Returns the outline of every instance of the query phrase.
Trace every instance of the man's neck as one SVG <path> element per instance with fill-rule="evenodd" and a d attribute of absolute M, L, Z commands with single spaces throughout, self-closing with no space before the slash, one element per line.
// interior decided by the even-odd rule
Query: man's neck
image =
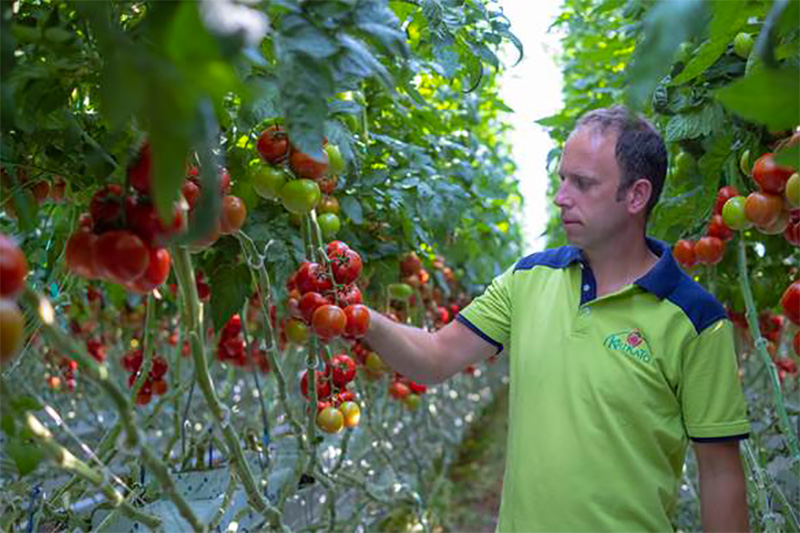
<path fill-rule="evenodd" d="M 597 285 L 597 297 L 602 296 L 616 291 L 632 283 L 647 273 L 655 264 L 658 260 L 658 256 L 649 249 L 643 234 L 638 234 L 616 239 L 603 245 L 602 248 L 584 250 L 584 254 L 592 269 Z"/>

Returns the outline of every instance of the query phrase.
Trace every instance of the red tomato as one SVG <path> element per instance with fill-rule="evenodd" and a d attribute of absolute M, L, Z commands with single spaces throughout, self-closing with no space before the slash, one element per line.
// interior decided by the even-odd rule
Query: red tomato
<path fill-rule="evenodd" d="M 327 340 L 340 335 L 344 332 L 347 322 L 346 316 L 343 310 L 337 306 L 328 304 L 321 306 L 314 311 L 312 318 L 312 327 L 315 333 L 324 340 Z"/>
<path fill-rule="evenodd" d="M 95 228 L 99 233 L 117 227 L 123 214 L 124 208 L 124 192 L 121 186 L 115 184 L 111 184 L 104 187 L 95 193 L 90 203 L 89 211 Z"/>
<path fill-rule="evenodd" d="M 736 188 L 732 186 L 725 186 L 719 189 L 713 212 L 713 215 L 721 215 L 723 207 L 727 200 L 731 198 L 739 195 L 739 194 Z"/>
<path fill-rule="evenodd" d="M 110 231 L 103 234 L 96 240 L 92 249 L 92 258 L 96 273 L 105 275 L 112 281 L 122 284 L 131 282 L 142 276 L 148 268 L 149 262 L 149 250 L 139 237 L 128 231 L 121 230 L 119 231 Z"/>
<path fill-rule="evenodd" d="M 159 379 L 165 375 L 168 369 L 168 362 L 162 357 L 157 355 L 153 358 L 152 363 L 151 374 L 155 379 Z"/>
<path fill-rule="evenodd" d="M 298 270 L 294 281 L 301 294 L 312 292 L 324 293 L 333 287 L 328 271 L 326 267 L 317 263 L 308 262 L 304 262 Z"/>
<path fill-rule="evenodd" d="M 775 222 L 779 217 L 783 207 L 783 199 L 777 195 L 760 192 L 754 192 L 749 195 L 745 201 L 745 215 L 748 220 L 759 226 L 769 226 Z"/>
<path fill-rule="evenodd" d="M 785 316 L 796 325 L 800 325 L 800 281 L 794 281 L 785 291 L 780 302 Z"/>
<path fill-rule="evenodd" d="M 27 273 L 28 267 L 25 255 L 12 239 L 6 235 L 0 234 L 0 296 L 5 297 L 12 296 L 18 293 L 21 289 L 24 283 L 24 279 Z"/>
<path fill-rule="evenodd" d="M 192 181 L 186 180 L 183 184 L 181 188 L 182 194 L 188 205 L 189 212 L 193 209 L 196 202 L 200 194 L 200 190 L 198 185 Z"/>
<path fill-rule="evenodd" d="M 689 268 L 693 266 L 698 262 L 695 253 L 695 244 L 691 241 L 682 239 L 676 243 L 673 249 L 673 254 L 676 260 L 685 268 Z"/>
<path fill-rule="evenodd" d="M 272 164 L 276 164 L 286 157 L 289 147 L 287 134 L 282 126 L 273 125 L 263 131 L 260 136 L 257 143 L 257 149 L 265 161 Z"/>
<path fill-rule="evenodd" d="M 345 307 L 357 304 L 361 304 L 363 301 L 363 297 L 359 288 L 354 284 L 350 284 L 338 291 L 339 305 Z"/>
<path fill-rule="evenodd" d="M 317 401 L 323 401 L 331 397 L 331 389 L 330 382 L 322 371 L 316 370 L 316 381 Z M 301 393 L 307 400 L 309 399 L 308 392 L 308 382 L 307 371 L 304 371 L 301 378 L 300 385 Z"/>
<path fill-rule="evenodd" d="M 222 206 L 222 210 L 220 222 L 220 233 L 224 235 L 230 234 L 239 230 L 243 225 L 245 221 L 247 213 L 246 207 L 241 198 L 231 195 L 223 197 Z"/>
<path fill-rule="evenodd" d="M 97 277 L 92 257 L 92 253 L 97 237 L 96 235 L 87 231 L 78 231 L 70 236 L 66 244 L 65 251 L 65 258 L 67 269 L 72 272 L 87 279 L 93 279 Z"/>
<path fill-rule="evenodd" d="M 402 276 L 409 276 L 414 275 L 418 273 L 422 267 L 422 263 L 416 253 L 412 251 L 407 254 L 401 259 L 400 264 L 400 268 Z"/>
<path fill-rule="evenodd" d="M 399 381 L 395 381 L 390 384 L 388 393 L 394 398 L 398 400 L 401 400 L 410 394 L 411 392 L 408 386 L 403 383 Z"/>
<path fill-rule="evenodd" d="M 708 236 L 716 237 L 723 241 L 728 241 L 732 238 L 734 233 L 732 229 L 725 225 L 721 214 L 714 214 L 712 217 L 708 230 Z"/>
<path fill-rule="evenodd" d="M 411 380 L 407 380 L 406 384 L 411 392 L 415 394 L 423 394 L 427 392 L 427 386 L 423 384 L 420 384 L 416 382 Z"/>
<path fill-rule="evenodd" d="M 139 280 L 141 280 L 154 288 L 164 283 L 167 279 L 169 275 L 171 263 L 171 258 L 169 252 L 166 248 L 151 248 L 149 251 L 149 261 L 147 269 Z"/>
<path fill-rule="evenodd" d="M 720 262 L 724 253 L 725 246 L 723 241 L 715 237 L 707 236 L 702 238 L 696 243 L 694 251 L 698 262 L 705 264 L 712 265 Z"/>
<path fill-rule="evenodd" d="M 152 384 L 152 392 L 157 395 L 162 395 L 166 393 L 168 389 L 168 385 L 166 381 L 162 379 L 155 379 Z"/>
<path fill-rule="evenodd" d="M 790 219 L 789 212 L 785 210 L 781 210 L 776 220 L 767 225 L 756 225 L 756 229 L 760 232 L 767 235 L 777 235 L 783 233 L 788 228 Z"/>
<path fill-rule="evenodd" d="M 168 228 L 161 220 L 154 207 L 148 200 L 135 200 L 129 196 L 125 206 L 127 227 L 138 236 L 147 244 L 162 243 L 166 237 L 185 231 L 187 224 L 187 206 L 182 202 L 175 206 L 174 216 Z"/>
<path fill-rule="evenodd" d="M 355 378 L 356 370 L 356 364 L 347 354 L 338 354 L 331 359 L 326 368 L 326 375 L 331 377 L 334 385 L 340 389 L 344 387 Z"/>
<path fill-rule="evenodd" d="M 143 194 L 150 195 L 152 184 L 152 149 L 148 140 L 142 147 L 136 159 L 128 169 L 128 182 L 134 189 Z"/>
<path fill-rule="evenodd" d="M 752 172 L 753 179 L 757 182 L 762 191 L 778 195 L 782 193 L 790 176 L 795 172 L 792 168 L 778 165 L 775 161 L 773 153 L 767 153 L 762 156 L 755 162 Z"/>
<path fill-rule="evenodd" d="M 328 171 L 329 164 L 327 152 L 322 151 L 322 157 L 318 159 L 313 158 L 305 153 L 297 151 L 293 151 L 290 156 L 289 162 L 292 170 L 298 177 L 315 180 L 318 180 L 324 177 Z"/>
<path fill-rule="evenodd" d="M 16 355 L 22 346 L 24 337 L 24 318 L 16 303 L 12 299 L 0 298 L 0 364 L 5 363 Z"/>
<path fill-rule="evenodd" d="M 795 246 L 800 246 L 800 210 L 796 210 L 791 212 L 790 213 L 789 221 L 784 233 L 785 240 Z"/>
<path fill-rule="evenodd" d="M 333 276 L 337 283 L 344 284 L 348 284 L 354 282 L 360 274 L 362 269 L 362 261 L 360 255 L 353 250 L 349 249 L 337 254 L 329 254 L 329 258 L 332 263 Z"/>
<path fill-rule="evenodd" d="M 317 309 L 323 306 L 331 303 L 327 298 L 316 292 L 310 292 L 303 295 L 298 304 L 298 307 L 302 317 L 307 323 L 311 323 L 314 315 Z"/>
<path fill-rule="evenodd" d="M 365 336 L 369 328 L 370 322 L 370 312 L 366 305 L 356 304 L 347 306 L 344 311 L 347 321 L 344 334 L 348 338 L 361 338 Z"/>

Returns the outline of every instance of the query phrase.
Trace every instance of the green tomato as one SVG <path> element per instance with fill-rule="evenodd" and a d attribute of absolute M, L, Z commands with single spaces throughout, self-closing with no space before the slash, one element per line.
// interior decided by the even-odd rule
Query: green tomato
<path fill-rule="evenodd" d="M 743 196 L 736 196 L 727 200 L 722 209 L 722 216 L 724 224 L 730 228 L 736 230 L 744 230 L 752 227 L 752 223 L 746 218 L 744 206 L 746 198 Z"/>
<path fill-rule="evenodd" d="M 683 179 L 689 176 L 695 169 L 695 161 L 691 154 L 681 150 L 676 156 L 673 163 L 674 165 L 673 177 L 677 179 Z"/>
<path fill-rule="evenodd" d="M 800 175 L 796 172 L 787 180 L 785 193 L 787 202 L 791 207 L 796 208 L 800 207 Z"/>
<path fill-rule="evenodd" d="M 287 176 L 283 169 L 264 164 L 260 164 L 251 174 L 253 187 L 257 194 L 263 198 L 272 200 L 280 197 L 281 191 L 287 180 Z"/>
<path fill-rule="evenodd" d="M 752 35 L 744 32 L 739 32 L 734 39 L 733 46 L 735 54 L 744 59 L 747 59 L 750 55 L 754 42 Z"/>
<path fill-rule="evenodd" d="M 404 300 L 410 298 L 413 294 L 413 288 L 409 285 L 405 283 L 393 283 L 388 286 L 388 290 L 391 298 L 399 300 Z"/>
<path fill-rule="evenodd" d="M 740 157 L 739 164 L 741 172 L 746 176 L 751 176 L 750 155 L 750 149 L 743 151 Z"/>
<path fill-rule="evenodd" d="M 291 213 L 303 215 L 310 212 L 318 203 L 321 197 L 321 192 L 317 183 L 311 180 L 305 179 L 297 179 L 289 182 L 284 185 L 281 190 L 281 198 L 283 206 Z"/>
<path fill-rule="evenodd" d="M 324 148 L 328 155 L 329 173 L 333 175 L 340 175 L 346 168 L 346 163 L 339 149 L 336 145 L 330 143 Z"/>
<path fill-rule="evenodd" d="M 338 216 L 332 213 L 324 213 L 318 217 L 318 222 L 324 239 L 329 240 L 337 234 L 341 227 L 341 222 Z"/>

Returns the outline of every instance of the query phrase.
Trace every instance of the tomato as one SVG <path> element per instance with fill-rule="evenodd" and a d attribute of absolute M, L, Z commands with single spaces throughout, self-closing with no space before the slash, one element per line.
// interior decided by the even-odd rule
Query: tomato
<path fill-rule="evenodd" d="M 408 395 L 402 399 L 403 403 L 409 410 L 414 411 L 418 408 L 421 403 L 421 397 L 418 395 L 413 393 Z"/>
<path fill-rule="evenodd" d="M 345 330 L 345 336 L 348 338 L 361 338 L 366 335 L 370 324 L 370 312 L 366 305 L 356 304 L 345 307 L 344 312 L 347 319 Z"/>
<path fill-rule="evenodd" d="M 97 339 L 92 338 L 86 341 L 86 348 L 89 354 L 95 359 L 99 362 L 104 362 L 106 358 L 106 353 L 107 349 L 103 342 Z"/>
<path fill-rule="evenodd" d="M 320 202 L 317 208 L 318 213 L 324 214 L 325 213 L 330 213 L 338 215 L 340 211 L 340 205 L 338 200 L 335 196 L 325 195 Z"/>
<path fill-rule="evenodd" d="M 326 375 L 330 376 L 335 386 L 339 388 L 343 388 L 355 378 L 356 370 L 356 363 L 346 354 L 339 354 L 330 359 L 326 369 Z"/>
<path fill-rule="evenodd" d="M 37 203 L 37 204 L 41 205 L 48 198 L 50 191 L 50 186 L 49 182 L 45 181 L 39 181 L 31 187 L 31 191 L 33 196 Z"/>
<path fill-rule="evenodd" d="M 733 236 L 733 230 L 724 224 L 723 217 L 719 214 L 712 215 L 712 218 L 708 230 L 708 236 L 716 237 L 723 241 L 729 241 Z"/>
<path fill-rule="evenodd" d="M 794 281 L 785 291 L 782 296 L 780 302 L 785 316 L 796 325 L 800 325 L 800 281 Z"/>
<path fill-rule="evenodd" d="M 345 401 L 338 407 L 343 417 L 344 421 L 344 427 L 351 428 L 357 427 L 360 421 L 361 413 L 359 405 L 353 401 Z"/>
<path fill-rule="evenodd" d="M 430 274 L 423 267 L 417 274 L 417 276 L 419 280 L 421 285 L 427 284 L 430 279 Z"/>
<path fill-rule="evenodd" d="M 171 257 L 169 251 L 165 248 L 156 248 L 149 248 L 149 262 L 146 270 L 139 280 L 154 288 L 164 283 L 169 276 L 171 264 Z"/>
<path fill-rule="evenodd" d="M 752 35 L 744 32 L 740 32 L 734 37 L 733 46 L 734 53 L 743 59 L 747 59 L 750 55 L 754 42 Z"/>
<path fill-rule="evenodd" d="M 791 167 L 782 166 L 777 164 L 774 159 L 774 154 L 768 153 L 760 157 L 755 163 L 753 167 L 752 174 L 753 178 L 764 192 L 775 194 L 780 194 L 784 191 L 787 181 L 794 172 Z"/>
<path fill-rule="evenodd" d="M 409 285 L 405 283 L 393 283 L 388 285 L 387 289 L 391 298 L 398 300 L 406 300 L 413 295 L 413 288 Z"/>
<path fill-rule="evenodd" d="M 743 151 L 740 157 L 739 164 L 740 171 L 746 176 L 750 176 L 751 172 L 750 157 L 750 150 L 748 149 Z"/>
<path fill-rule="evenodd" d="M 373 373 L 378 375 L 386 371 L 390 370 L 390 368 L 375 351 L 371 351 L 366 354 L 365 360 L 365 365 L 368 370 Z"/>
<path fill-rule="evenodd" d="M 348 245 L 342 241 L 331 241 L 327 246 L 326 249 L 329 258 L 336 255 L 339 255 L 350 249 Z"/>
<path fill-rule="evenodd" d="M 287 178 L 285 171 L 281 168 L 264 165 L 260 165 L 251 173 L 251 178 L 254 189 L 259 196 L 266 199 L 273 200 L 280 197 L 282 188 L 286 184 Z"/>
<path fill-rule="evenodd" d="M 306 214 L 316 207 L 321 197 L 320 189 L 316 182 L 306 179 L 291 180 L 283 186 L 281 190 L 281 198 L 283 206 L 291 213 L 301 215 Z"/>
<path fill-rule="evenodd" d="M 352 305 L 363 303 L 363 296 L 359 288 L 354 284 L 350 284 L 337 291 L 339 306 L 346 307 Z"/>
<path fill-rule="evenodd" d="M 289 319 L 284 326 L 284 330 L 288 341 L 297 344 L 302 344 L 306 342 L 307 338 L 307 326 L 301 320 L 293 319 Z"/>
<path fill-rule="evenodd" d="M 188 205 L 189 211 L 193 210 L 195 204 L 200 195 L 200 189 L 198 185 L 192 181 L 187 180 L 181 185 L 181 190 L 182 194 Z"/>
<path fill-rule="evenodd" d="M 336 433 L 342 430 L 344 423 L 344 416 L 338 409 L 328 406 L 319 412 L 316 418 L 316 423 L 319 429 L 327 433 Z"/>
<path fill-rule="evenodd" d="M 117 227 L 121 220 L 124 210 L 123 190 L 121 186 L 115 184 L 111 184 L 104 187 L 95 193 L 90 202 L 89 211 L 93 221 L 94 227 L 98 233 Z"/>
<path fill-rule="evenodd" d="M 322 371 L 316 370 L 316 382 L 317 400 L 321 400 L 323 401 L 329 398 L 331 394 L 331 389 L 330 382 Z M 307 371 L 304 371 L 301 378 L 300 384 L 301 394 L 307 399 L 309 399 L 308 392 L 308 382 Z"/>
<path fill-rule="evenodd" d="M 790 208 L 796 208 L 800 207 L 800 175 L 796 171 L 789 179 L 786 184 L 785 193 L 786 200 Z"/>
<path fill-rule="evenodd" d="M 290 156 L 289 163 L 292 170 L 298 177 L 314 180 L 319 180 L 328 173 L 329 165 L 329 160 L 327 152 L 323 150 L 322 155 L 320 159 L 316 159 L 305 153 L 298 151 L 293 151 Z"/>
<path fill-rule="evenodd" d="M 123 284 L 133 281 L 143 275 L 149 266 L 149 250 L 139 237 L 128 231 L 120 230 L 106 232 L 97 238 L 92 249 L 92 260 L 97 274 L 106 276 L 112 281 Z"/>
<path fill-rule="evenodd" d="M 166 381 L 162 379 L 155 379 L 152 384 L 152 392 L 157 395 L 162 395 L 166 393 L 168 389 L 168 385 Z"/>
<path fill-rule="evenodd" d="M 324 213 L 318 217 L 318 222 L 324 239 L 327 240 L 335 236 L 341 228 L 341 222 L 338 216 L 332 213 Z"/>
<path fill-rule="evenodd" d="M 734 230 L 744 230 L 752 227 L 752 223 L 750 221 L 745 215 L 745 208 L 746 198 L 743 196 L 736 196 L 729 199 L 724 205 L 722 211 L 722 219 L 724 224 L 728 227 Z"/>
<path fill-rule="evenodd" d="M 65 258 L 67 269 L 72 272 L 87 279 L 93 279 L 97 276 L 92 257 L 92 252 L 97 236 L 87 231 L 79 231 L 72 234 L 67 241 L 65 249 Z"/>
<path fill-rule="evenodd" d="M 400 269 L 403 276 L 408 276 L 413 275 L 418 273 L 422 267 L 422 264 L 419 258 L 415 252 L 410 252 L 401 259 L 400 264 Z"/>
<path fill-rule="evenodd" d="M 321 192 L 329 195 L 333 193 L 336 188 L 338 181 L 338 176 L 328 176 L 321 178 L 318 182 Z"/>
<path fill-rule="evenodd" d="M 176 205 L 171 224 L 167 227 L 161 220 L 153 205 L 148 201 L 138 200 L 128 197 L 125 205 L 127 228 L 137 235 L 147 244 L 162 243 L 166 237 L 180 233 L 186 229 L 187 221 L 186 212 L 189 205 L 182 202 Z"/>
<path fill-rule="evenodd" d="M 333 144 L 329 144 L 324 148 L 327 155 L 329 164 L 329 173 L 336 175 L 341 174 L 346 168 L 346 163 L 338 147 Z"/>
<path fill-rule="evenodd" d="M 325 340 L 341 335 L 344 331 L 347 324 L 347 317 L 342 309 L 334 305 L 327 304 L 319 307 L 313 312 L 311 325 L 314 331 L 318 336 Z"/>
<path fill-rule="evenodd" d="M 152 148 L 149 142 L 146 142 L 141 148 L 134 162 L 129 167 L 127 171 L 128 180 L 128 184 L 139 192 L 145 195 L 150 195 L 152 186 Z"/>
<path fill-rule="evenodd" d="M 779 217 L 783 207 L 783 201 L 781 197 L 776 195 L 760 192 L 753 192 L 746 198 L 744 207 L 746 218 L 756 225 L 765 227 L 775 223 Z"/>
<path fill-rule="evenodd" d="M 218 173 L 219 179 L 219 188 L 221 194 L 226 195 L 229 193 L 232 179 L 230 174 L 226 168 L 220 168 Z"/>
<path fill-rule="evenodd" d="M 283 127 L 278 125 L 273 125 L 263 131 L 262 132 L 257 142 L 257 149 L 264 160 L 272 164 L 276 164 L 285 158 L 289 149 L 288 137 Z"/>
<path fill-rule="evenodd" d="M 297 271 L 297 275 L 295 281 L 297 288 L 301 294 L 312 292 L 323 293 L 334 288 L 326 267 L 317 263 L 308 262 L 304 262 Z"/>
<path fill-rule="evenodd" d="M 721 188 L 718 192 L 713 213 L 715 215 L 722 214 L 723 206 L 729 199 L 734 197 L 739 196 L 739 194 L 736 188 L 732 186 L 726 186 Z"/>
<path fill-rule="evenodd" d="M 343 252 L 332 254 L 329 253 L 329 257 L 334 278 L 337 283 L 346 284 L 354 282 L 360 274 L 362 269 L 362 261 L 360 255 L 353 250 L 348 249 Z"/>
<path fill-rule="evenodd" d="M 406 383 L 412 393 L 417 394 L 425 394 L 427 391 L 427 386 L 416 382 L 409 379 Z"/>
<path fill-rule="evenodd" d="M 785 240 L 795 246 L 800 246 L 800 210 L 796 210 L 791 212 L 790 211 L 789 221 L 784 233 Z"/>
<path fill-rule="evenodd" d="M 390 385 L 388 391 L 391 396 L 397 400 L 401 400 L 410 394 L 410 390 L 408 386 L 403 383 L 399 381 L 393 381 Z"/>
<path fill-rule="evenodd" d="M 143 349 L 137 349 L 129 352 L 124 355 L 121 360 L 122 367 L 127 371 L 133 373 L 138 372 L 139 368 L 140 368 L 143 361 Z"/>
<path fill-rule="evenodd" d="M 762 233 L 768 235 L 775 235 L 783 233 L 787 228 L 789 224 L 789 212 L 783 209 L 779 214 L 778 218 L 773 222 L 771 224 L 762 226 L 757 224 L 756 228 Z"/>
<path fill-rule="evenodd" d="M 320 307 L 331 303 L 327 298 L 316 292 L 309 292 L 304 294 L 298 303 L 298 307 L 302 317 L 306 323 L 311 323 L 315 312 Z"/>
<path fill-rule="evenodd" d="M 3 297 L 13 296 L 19 292 L 23 286 L 28 267 L 25 255 L 12 239 L 6 235 L 0 234 L 0 296 Z"/>
<path fill-rule="evenodd" d="M 700 263 L 712 265 L 720 262 L 723 256 L 725 248 L 724 242 L 718 238 L 707 236 L 701 238 L 695 245 L 694 249 L 697 260 Z"/>
<path fill-rule="evenodd" d="M 245 221 L 247 213 L 246 207 L 243 201 L 238 196 L 228 195 L 223 198 L 222 205 L 222 211 L 220 221 L 220 233 L 223 235 L 231 234 L 239 230 L 243 225 Z"/>
<path fill-rule="evenodd" d="M 22 346 L 23 341 L 24 321 L 23 315 L 14 301 L 6 298 L 0 298 L 0 363 L 4 364 L 16 355 Z"/>

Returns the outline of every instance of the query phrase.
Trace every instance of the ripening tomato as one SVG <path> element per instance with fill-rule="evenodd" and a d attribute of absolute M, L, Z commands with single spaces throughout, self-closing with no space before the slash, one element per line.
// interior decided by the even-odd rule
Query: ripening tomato
<path fill-rule="evenodd" d="M 327 340 L 340 335 L 344 332 L 347 323 L 347 319 L 343 310 L 337 306 L 328 304 L 319 307 L 314 312 L 312 318 L 312 327 L 315 333 L 322 339 Z"/>
<path fill-rule="evenodd" d="M 339 388 L 343 388 L 355 378 L 356 370 L 356 363 L 346 354 L 338 354 L 331 359 L 326 368 L 326 375 L 330 376 L 335 386 Z"/>
<path fill-rule="evenodd" d="M 362 261 L 360 255 L 353 250 L 349 249 L 345 251 L 337 254 L 329 254 L 333 275 L 337 283 L 344 284 L 348 284 L 354 282 L 360 274 L 362 269 Z"/>
<path fill-rule="evenodd" d="M 340 211 L 340 205 L 338 200 L 335 196 L 325 195 L 321 200 L 317 208 L 318 213 L 323 214 L 327 213 L 331 213 L 337 215 Z"/>
<path fill-rule="evenodd" d="M 364 337 L 367 333 L 370 323 L 370 312 L 366 305 L 356 304 L 345 307 L 344 311 L 347 321 L 344 334 L 346 338 L 352 338 L 356 339 Z"/>
<path fill-rule="evenodd" d="M 297 344 L 302 344 L 306 342 L 307 338 L 307 326 L 301 320 L 293 319 L 289 319 L 284 326 L 284 330 L 288 341 Z"/>
<path fill-rule="evenodd" d="M 76 274 L 87 279 L 94 279 L 97 275 L 94 266 L 92 254 L 97 236 L 91 232 L 85 231 L 79 231 L 72 234 L 66 243 L 65 252 L 65 258 L 67 269 Z"/>
<path fill-rule="evenodd" d="M 152 186 L 152 148 L 148 140 L 141 148 L 135 160 L 129 167 L 127 171 L 128 181 L 129 185 L 139 192 L 145 195 L 150 195 Z"/>
<path fill-rule="evenodd" d="M 316 418 L 316 423 L 319 428 L 327 433 L 336 433 L 342 430 L 344 423 L 344 416 L 338 409 L 328 406 L 319 412 Z"/>
<path fill-rule="evenodd" d="M 745 216 L 745 208 L 746 198 L 743 196 L 736 196 L 727 200 L 723 207 L 722 214 L 723 223 L 728 227 L 734 230 L 744 230 L 752 227 L 752 222 Z"/>
<path fill-rule="evenodd" d="M 314 181 L 307 179 L 299 179 L 290 181 L 283 186 L 281 190 L 281 198 L 284 208 L 291 213 L 301 215 L 309 213 L 318 203 L 321 197 L 321 193 L 319 185 Z"/>
<path fill-rule="evenodd" d="M 274 164 L 278 163 L 286 157 L 289 149 L 288 137 L 283 127 L 279 125 L 273 125 L 264 130 L 259 137 L 257 144 L 257 148 L 263 159 L 269 163 Z"/>
<path fill-rule="evenodd" d="M 105 275 L 112 281 L 122 284 L 133 281 L 143 275 L 149 266 L 149 250 L 139 237 L 128 231 L 119 230 L 106 232 L 97 238 L 92 249 L 92 258 L 96 273 Z"/>
<path fill-rule="evenodd" d="M 310 324 L 312 322 L 313 316 L 317 309 L 325 305 L 329 305 L 331 302 L 326 298 L 317 292 L 308 292 L 301 297 L 298 303 L 298 307 L 301 315 L 305 322 Z"/>
<path fill-rule="evenodd" d="M 222 209 L 220 221 L 220 234 L 227 235 L 236 232 L 242 227 L 245 221 L 247 213 L 246 207 L 241 198 L 232 195 L 228 195 L 223 198 L 222 205 Z"/>
<path fill-rule="evenodd" d="M 712 216 L 708 231 L 708 236 L 716 237 L 723 241 L 729 241 L 733 236 L 733 230 L 724 224 L 723 217 L 719 213 Z"/>
<path fill-rule="evenodd" d="M 692 241 L 681 239 L 675 245 L 673 249 L 673 255 L 680 265 L 686 268 L 689 268 L 695 265 L 697 261 L 694 249 L 694 244 Z"/>
<path fill-rule="evenodd" d="M 725 186 L 719 189 L 713 212 L 714 215 L 722 214 L 723 206 L 729 199 L 734 197 L 739 196 L 738 190 L 732 186 Z"/>
<path fill-rule="evenodd" d="M 0 296 L 7 297 L 16 295 L 21 289 L 24 283 L 24 279 L 27 273 L 28 267 L 25 255 L 12 239 L 6 235 L 0 234 Z"/>
<path fill-rule="evenodd" d="M 724 253 L 725 246 L 723 241 L 715 237 L 706 236 L 701 238 L 695 245 L 694 249 L 697 260 L 700 263 L 712 265 L 720 262 Z"/>
<path fill-rule="evenodd" d="M 753 179 L 757 182 L 762 191 L 778 195 L 783 193 L 787 182 L 794 171 L 791 167 L 782 166 L 777 164 L 772 153 L 767 153 L 760 157 L 755 163 L 752 170 Z"/>
<path fill-rule="evenodd" d="M 783 201 L 781 197 L 776 195 L 762 192 L 753 192 L 747 198 L 744 205 L 745 215 L 753 224 L 766 227 L 776 222 L 783 208 Z"/>
<path fill-rule="evenodd" d="M 359 405 L 353 401 L 345 401 L 339 406 L 339 410 L 342 414 L 344 421 L 344 427 L 351 428 L 357 427 L 360 421 L 361 413 Z"/>
<path fill-rule="evenodd" d="M 782 296 L 780 302 L 785 316 L 796 325 L 800 325 L 800 281 L 794 281 L 785 291 Z"/>
<path fill-rule="evenodd" d="M 290 156 L 289 162 L 292 170 L 298 177 L 315 180 L 319 180 L 328 173 L 329 165 L 328 153 L 323 150 L 320 158 L 314 158 L 307 154 L 299 151 L 293 151 Z"/>
<path fill-rule="evenodd" d="M 0 364 L 4 364 L 18 353 L 23 343 L 24 319 L 22 314 L 17 305 L 13 300 L 5 298 L 0 298 Z"/>

